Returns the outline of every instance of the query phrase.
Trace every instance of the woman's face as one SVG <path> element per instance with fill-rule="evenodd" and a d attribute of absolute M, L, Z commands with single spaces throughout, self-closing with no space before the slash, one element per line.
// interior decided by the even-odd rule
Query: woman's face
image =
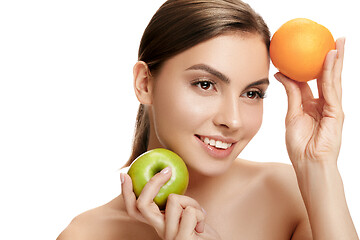
<path fill-rule="evenodd" d="M 234 33 L 217 37 L 197 45 L 177 55 L 165 62 L 155 79 L 151 105 L 149 105 L 151 126 L 149 148 L 161 147 L 170 149 L 180 155 L 184 160 L 189 168 L 206 175 L 216 175 L 225 171 L 254 136 L 261 126 L 263 111 L 263 96 L 268 86 L 269 59 L 266 47 L 260 36 L 253 34 L 246 34 Z"/>

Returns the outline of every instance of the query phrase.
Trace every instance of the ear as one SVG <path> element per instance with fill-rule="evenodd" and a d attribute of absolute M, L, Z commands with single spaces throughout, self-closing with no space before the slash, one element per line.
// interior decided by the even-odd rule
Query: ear
<path fill-rule="evenodd" d="M 135 65 L 133 69 L 134 81 L 134 88 L 136 96 L 140 103 L 145 104 L 151 104 L 152 102 L 152 98 L 153 80 L 150 73 L 149 69 L 146 63 L 142 61 L 138 61 Z"/>

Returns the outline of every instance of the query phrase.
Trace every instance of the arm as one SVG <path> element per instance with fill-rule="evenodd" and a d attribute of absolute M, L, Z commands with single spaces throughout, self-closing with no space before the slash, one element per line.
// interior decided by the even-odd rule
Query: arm
<path fill-rule="evenodd" d="M 342 180 L 337 167 L 337 160 L 341 144 L 341 136 L 344 117 L 341 100 L 341 76 L 344 53 L 344 39 L 338 39 L 336 45 L 337 50 L 330 51 L 325 61 L 322 76 L 317 80 L 319 93 L 319 98 L 315 99 L 307 83 L 299 83 L 287 78 L 279 73 L 274 76 L 285 86 L 288 97 L 288 112 L 286 118 L 286 141 L 288 153 L 296 173 L 300 191 L 305 204 L 310 222 L 313 239 L 324 239 L 328 240 L 335 239 L 352 240 L 359 239 L 357 234 L 348 209 L 345 197 Z"/>
<path fill-rule="evenodd" d="M 312 164 L 307 167 L 312 169 L 305 169 L 300 171 L 308 176 L 298 176 L 299 187 L 309 216 L 311 227 L 314 239 L 354 239 L 358 239 L 358 237 L 347 206 L 341 177 L 336 166 L 326 166 Z"/>

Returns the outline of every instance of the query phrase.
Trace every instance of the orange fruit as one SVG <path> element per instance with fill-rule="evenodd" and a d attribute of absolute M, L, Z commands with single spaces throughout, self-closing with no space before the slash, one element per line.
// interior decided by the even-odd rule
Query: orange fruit
<path fill-rule="evenodd" d="M 271 40 L 270 47 L 270 57 L 273 64 L 281 73 L 294 80 L 304 82 L 317 78 L 321 75 L 323 64 L 327 54 L 330 50 L 335 49 L 335 41 L 330 31 L 325 27 L 311 20 L 304 18 L 296 18 L 285 23 L 275 32 Z"/>

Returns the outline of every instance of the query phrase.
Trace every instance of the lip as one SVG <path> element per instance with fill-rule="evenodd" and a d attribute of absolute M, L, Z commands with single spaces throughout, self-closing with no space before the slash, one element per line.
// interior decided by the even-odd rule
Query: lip
<path fill-rule="evenodd" d="M 195 137 L 204 150 L 212 157 L 219 159 L 223 159 L 229 156 L 232 152 L 237 141 L 234 140 L 229 138 L 225 138 L 218 136 L 211 136 L 195 135 Z M 227 143 L 231 143 L 232 144 L 229 148 L 225 149 L 219 149 L 217 148 L 204 143 L 200 138 L 204 138 L 202 137 L 207 137 L 210 139 L 212 139 L 220 141 Z"/>

